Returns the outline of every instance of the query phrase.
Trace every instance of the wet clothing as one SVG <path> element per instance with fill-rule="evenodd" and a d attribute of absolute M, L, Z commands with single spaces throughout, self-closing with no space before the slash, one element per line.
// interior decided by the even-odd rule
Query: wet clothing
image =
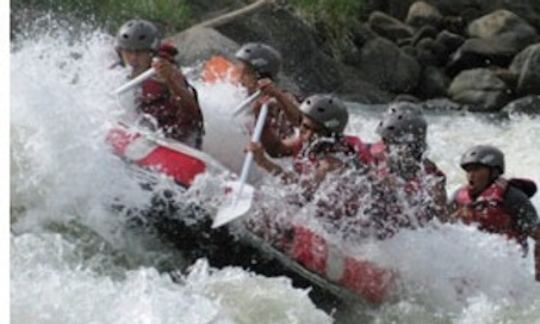
<path fill-rule="evenodd" d="M 355 148 L 347 137 L 343 137 L 341 138 L 321 138 L 308 145 L 303 145 L 298 147 L 294 155 L 293 164 L 293 168 L 297 173 L 302 175 L 307 173 L 317 167 L 322 160 L 328 157 L 332 157 L 338 159 L 346 166 L 357 168 L 361 168 L 363 165 L 359 159 Z"/>
<path fill-rule="evenodd" d="M 342 170 L 327 176 L 329 180 L 324 182 L 321 194 L 317 194 L 312 190 L 306 190 L 303 197 L 305 203 L 311 202 L 316 206 L 315 216 L 323 221 L 328 230 L 339 231 L 352 222 L 356 222 L 355 217 L 362 206 L 361 200 L 368 190 L 366 182 L 361 180 L 367 173 L 367 165 L 362 161 L 359 146 L 362 143 L 360 139 L 352 136 L 344 136 L 340 138 L 321 138 L 308 145 L 298 148 L 293 163 L 293 168 L 300 177 L 310 177 L 324 159 L 331 158 L 340 161 L 343 166 Z"/>
<path fill-rule="evenodd" d="M 188 115 L 182 108 L 182 99 L 172 94 L 167 85 L 153 78 L 143 81 L 141 93 L 138 99 L 138 107 L 141 113 L 151 116 L 157 122 L 157 127 L 163 131 L 166 136 L 174 139 L 196 148 L 202 147 L 202 138 L 204 134 L 203 119 L 202 113 L 199 108 L 195 115 Z M 193 94 L 196 100 L 197 98 L 196 90 L 188 84 L 187 85 Z"/>
<path fill-rule="evenodd" d="M 460 220 L 467 224 L 477 224 L 479 229 L 491 233 L 498 233 L 515 240 L 526 249 L 526 240 L 529 235 L 538 225 L 538 215 L 527 194 L 514 183 L 501 177 L 497 179 L 475 198 L 472 194 L 469 186 L 464 186 L 456 191 L 452 200 L 452 208 L 456 210 L 462 208 L 463 212 L 459 213 Z"/>
<path fill-rule="evenodd" d="M 446 176 L 431 159 L 423 158 L 415 163 L 413 172 L 406 177 L 401 172 L 392 170 L 384 145 L 380 143 L 374 143 L 370 148 L 371 156 L 367 156 L 371 162 L 371 170 L 370 179 L 373 184 L 371 191 L 371 197 L 370 204 L 366 211 L 370 219 L 370 226 L 372 232 L 377 238 L 382 239 L 392 236 L 401 228 L 416 228 L 424 225 L 435 217 L 445 213 L 446 201 L 438 201 L 446 198 L 445 186 L 446 182 Z"/>

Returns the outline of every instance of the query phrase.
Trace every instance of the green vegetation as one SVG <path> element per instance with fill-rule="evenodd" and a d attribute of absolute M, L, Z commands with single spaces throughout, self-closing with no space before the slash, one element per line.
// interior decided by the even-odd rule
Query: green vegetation
<path fill-rule="evenodd" d="M 130 0 L 128 1 L 120 0 L 19 0 L 12 2 L 12 7 L 13 11 L 31 8 L 41 10 L 51 10 L 54 12 L 74 15 L 82 19 L 104 25 L 112 30 L 116 30 L 123 22 L 134 17 L 142 18 L 154 21 L 161 25 L 166 32 L 170 32 L 180 30 L 191 25 L 191 14 L 188 6 L 184 0 Z"/>
<path fill-rule="evenodd" d="M 314 26 L 322 32 L 323 36 L 330 39 L 346 38 L 351 30 L 359 23 L 363 7 L 363 0 L 291 0 L 291 3 L 295 9 L 306 21 Z"/>
<path fill-rule="evenodd" d="M 217 0 L 213 3 L 208 1 L 200 2 L 193 0 L 60 0 L 18 0 L 11 3 L 12 14 L 20 10 L 33 9 L 47 11 L 74 16 L 80 20 L 89 23 L 94 23 L 112 31 L 116 30 L 126 20 L 136 17 L 150 20 L 159 24 L 166 34 L 181 30 L 197 22 L 202 14 L 207 15 L 209 10 L 223 10 L 224 6 L 230 9 L 255 1 L 253 0 L 233 1 Z M 337 42 L 342 38 L 346 39 L 349 33 L 358 23 L 362 12 L 363 0 L 291 0 L 287 3 L 308 23 L 315 27 L 324 38 Z"/>

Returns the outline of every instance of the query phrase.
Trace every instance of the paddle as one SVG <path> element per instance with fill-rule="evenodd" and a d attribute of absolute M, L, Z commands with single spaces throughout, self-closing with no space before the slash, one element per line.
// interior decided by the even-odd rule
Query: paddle
<path fill-rule="evenodd" d="M 112 92 L 113 95 L 118 95 L 136 86 L 147 79 L 155 75 L 156 71 L 155 72 L 154 68 L 149 68 L 149 69 L 139 75 L 125 84 L 119 87 Z"/>
<path fill-rule="evenodd" d="M 250 105 L 254 100 L 258 98 L 262 91 L 258 90 L 251 95 L 239 104 L 233 113 L 233 116 L 236 117 L 240 114 L 245 112 L 250 106 Z"/>
<path fill-rule="evenodd" d="M 238 181 L 231 182 L 227 183 L 231 190 L 232 201 L 231 199 L 219 209 L 211 228 L 216 228 L 226 224 L 243 215 L 250 209 L 253 197 L 254 189 L 253 187 L 246 184 L 247 179 L 251 165 L 253 161 L 253 152 L 248 152 L 244 161 L 240 178 Z M 268 105 L 264 104 L 259 114 L 251 140 L 253 142 L 258 142 L 260 139 L 265 121 L 268 111 Z"/>

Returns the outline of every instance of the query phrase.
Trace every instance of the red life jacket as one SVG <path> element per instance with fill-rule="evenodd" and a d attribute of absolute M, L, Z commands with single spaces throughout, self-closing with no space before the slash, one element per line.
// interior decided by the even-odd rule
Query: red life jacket
<path fill-rule="evenodd" d="M 466 224 L 476 223 L 481 230 L 491 233 L 496 233 L 504 235 L 511 239 L 515 239 L 521 244 L 527 243 L 526 240 L 515 225 L 511 215 L 506 212 L 504 208 L 504 197 L 510 181 L 500 177 L 489 186 L 475 199 L 472 198 L 470 186 L 464 186 L 459 189 L 456 194 L 455 201 L 461 208 L 465 208 L 466 212 L 460 215 L 462 216 L 461 220 Z"/>
<path fill-rule="evenodd" d="M 142 91 L 139 100 L 139 108 L 141 112 L 152 116 L 157 122 L 157 126 L 164 131 L 165 135 L 180 141 L 185 142 L 194 137 L 196 142 L 202 140 L 203 132 L 203 120 L 201 111 L 196 115 L 189 118 L 183 118 L 180 113 L 182 108 L 181 101 L 176 99 L 171 93 L 166 84 L 153 78 L 150 78 L 142 83 Z M 188 85 L 192 91 L 196 98 L 196 93 L 194 89 Z"/>

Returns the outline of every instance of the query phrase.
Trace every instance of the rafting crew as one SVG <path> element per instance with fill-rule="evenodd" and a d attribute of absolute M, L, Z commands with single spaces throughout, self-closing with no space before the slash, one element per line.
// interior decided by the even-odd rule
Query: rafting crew
<path fill-rule="evenodd" d="M 137 111 L 152 125 L 166 136 L 196 148 L 201 148 L 204 131 L 203 116 L 198 102 L 196 90 L 190 85 L 179 67 L 175 57 L 179 52 L 173 45 L 161 42 L 158 31 L 155 25 L 145 20 L 135 19 L 127 22 L 121 26 L 117 34 L 115 47 L 120 59 L 120 64 L 131 69 L 130 78 L 134 78 L 152 67 L 156 72 L 155 76 L 143 81 L 137 95 Z"/>
<path fill-rule="evenodd" d="M 364 214 L 363 219 L 355 223 L 359 237 L 373 236 L 382 240 L 393 236 L 402 228 L 419 228 L 436 218 L 443 221 L 458 222 L 477 226 L 479 230 L 502 235 L 519 243 L 525 254 L 528 250 L 527 238 L 535 240 L 535 252 L 536 279 L 540 282 L 540 227 L 537 213 L 530 200 L 536 191 L 536 185 L 530 180 L 504 178 L 504 154 L 496 147 L 484 145 L 474 146 L 463 154 L 460 164 L 467 174 L 468 184 L 457 190 L 448 204 L 446 189 L 446 176 L 435 163 L 427 157 L 427 135 L 428 125 L 421 108 L 415 103 L 403 101 L 391 103 L 378 124 L 376 131 L 381 141 L 371 144 L 364 143 L 359 137 L 344 135 L 349 119 L 349 112 L 344 102 L 334 95 L 316 94 L 308 97 L 300 103 L 297 97 L 279 87 L 276 83 L 282 62 L 281 53 L 271 46 L 263 43 L 245 43 L 235 54 L 239 85 L 245 88 L 249 96 L 260 91 L 260 95 L 252 104 L 250 110 L 256 117 L 262 105 L 268 105 L 269 112 L 260 143 L 249 143 L 246 149 L 251 152 L 257 165 L 286 184 L 299 184 L 301 199 L 295 202 L 299 205 L 312 201 L 321 184 L 332 175 L 351 175 L 367 180 L 370 190 L 353 181 L 336 181 L 336 188 L 326 196 L 327 200 L 317 198 L 317 215 L 339 221 L 345 216 L 349 218 Z M 203 118 L 196 92 L 183 75 L 175 58 L 179 51 L 174 46 L 161 42 L 156 28 L 152 23 L 142 20 L 130 20 L 121 27 L 116 38 L 116 48 L 123 66 L 130 67 L 132 79 L 152 67 L 157 74 L 142 83 L 137 98 L 137 108 L 140 114 L 148 116 L 166 136 L 200 149 L 204 133 Z M 292 167 L 286 168 L 271 159 L 292 157 Z"/>
<path fill-rule="evenodd" d="M 513 178 L 508 179 L 502 176 L 505 172 L 505 158 L 503 152 L 496 147 L 489 145 L 476 145 L 465 151 L 461 157 L 460 166 L 466 173 L 468 183 L 460 188 L 454 193 L 450 206 L 451 213 L 450 220 L 472 225 L 485 232 L 499 234 L 518 243 L 523 249 L 525 255 L 528 251 L 527 239 L 532 238 L 535 242 L 534 256 L 536 273 L 536 280 L 540 282 L 540 226 L 537 213 L 530 199 L 537 191 L 536 184 L 529 179 Z"/>

